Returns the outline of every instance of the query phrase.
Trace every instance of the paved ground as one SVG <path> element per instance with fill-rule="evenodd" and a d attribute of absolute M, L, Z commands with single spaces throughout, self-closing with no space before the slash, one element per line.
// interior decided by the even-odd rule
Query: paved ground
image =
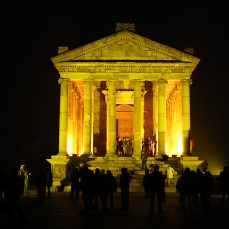
<path fill-rule="evenodd" d="M 52 193 L 51 199 L 47 199 L 41 203 L 37 203 L 36 196 L 33 191 L 31 194 L 22 198 L 23 208 L 28 222 L 27 226 L 23 226 L 19 218 L 15 217 L 16 224 L 15 228 L 40 228 L 38 229 L 47 228 L 65 229 L 72 228 L 83 228 L 116 229 L 155 228 L 205 228 L 217 225 L 217 229 L 224 228 L 228 228 L 229 216 L 229 204 L 222 205 L 221 200 L 219 196 L 213 196 L 212 201 L 212 207 L 210 212 L 205 212 L 201 204 L 193 205 L 191 210 L 188 206 L 182 207 L 178 202 L 179 197 L 177 193 L 167 193 L 166 202 L 163 206 L 164 212 L 165 213 L 159 214 L 156 207 L 154 214 L 150 214 L 149 209 L 149 199 L 144 199 L 144 193 L 130 193 L 130 209 L 127 211 L 120 210 L 120 193 L 115 193 L 115 209 L 104 212 L 101 210 L 91 210 L 88 216 L 82 215 L 81 211 L 83 207 L 81 197 L 78 203 L 69 199 L 69 193 L 57 192 L 59 193 Z M 2 229 L 9 228 L 9 224 L 3 203 L 0 204 L 0 228 Z"/>

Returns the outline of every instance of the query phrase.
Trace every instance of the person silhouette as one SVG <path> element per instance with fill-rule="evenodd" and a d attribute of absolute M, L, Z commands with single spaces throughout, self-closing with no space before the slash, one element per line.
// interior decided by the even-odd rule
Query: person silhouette
<path fill-rule="evenodd" d="M 183 188 L 181 188 L 181 192 L 182 199 L 181 201 L 184 208 L 186 202 L 186 198 L 188 198 L 188 202 L 190 207 L 191 207 L 192 189 L 191 184 L 191 172 L 190 168 L 186 168 L 184 171 L 183 175 L 182 173 L 181 182 L 183 182 L 179 185 Z"/>
<path fill-rule="evenodd" d="M 93 189 L 94 193 L 93 191 L 94 204 L 96 210 L 97 209 L 99 208 L 99 201 L 101 190 L 101 175 L 100 170 L 101 169 L 97 168 L 96 167 L 94 176 L 93 181 L 93 187 L 94 185 Z"/>
<path fill-rule="evenodd" d="M 90 187 L 91 189 L 91 174 L 87 166 L 84 166 L 84 167 L 80 169 L 80 179 L 81 177 L 80 184 L 80 189 L 82 193 L 82 196 L 84 208 L 81 212 L 83 214 L 87 216 L 90 203 L 91 192 Z"/>
<path fill-rule="evenodd" d="M 24 180 L 23 178 L 19 176 L 17 168 L 12 168 L 9 175 L 6 180 L 5 186 L 5 190 L 4 195 L 5 193 L 5 198 L 8 216 L 9 218 L 9 222 L 12 224 L 16 223 L 15 222 L 14 213 L 16 212 L 20 218 L 23 223 L 25 223 L 26 222 L 22 206 L 21 201 L 21 195 L 23 194 L 24 190 Z"/>
<path fill-rule="evenodd" d="M 145 198 L 149 198 L 150 196 L 150 185 L 149 180 L 150 178 L 149 169 L 145 169 L 145 174 L 143 178 L 142 186 L 144 187 L 145 193 Z"/>
<path fill-rule="evenodd" d="M 212 187 L 213 183 L 213 179 L 211 174 L 208 170 L 204 175 L 202 180 L 201 189 L 201 198 L 203 206 L 205 210 L 210 210 L 211 204 Z"/>
<path fill-rule="evenodd" d="M 39 171 L 38 175 L 37 176 L 37 198 L 38 202 L 42 202 L 45 197 L 46 187 L 46 175 L 43 169 L 41 168 Z"/>
<path fill-rule="evenodd" d="M 159 166 L 157 165 L 154 166 L 154 170 L 150 175 L 150 192 L 151 196 L 150 205 L 150 212 L 153 213 L 154 209 L 154 203 L 155 197 L 157 194 L 158 205 L 158 209 L 161 214 L 163 212 L 162 207 L 162 201 L 164 201 L 165 195 L 165 177 L 159 170 Z"/>
<path fill-rule="evenodd" d="M 122 210 L 128 210 L 129 206 L 129 189 L 131 178 L 130 174 L 127 172 L 127 168 L 121 168 L 120 183 L 121 194 Z"/>
<path fill-rule="evenodd" d="M 107 209 L 107 205 L 108 189 L 108 185 L 107 174 L 106 176 L 105 171 L 103 168 L 101 171 L 100 181 L 101 179 L 101 188 L 100 193 L 101 199 L 102 209 L 105 210 Z"/>
<path fill-rule="evenodd" d="M 79 173 L 78 168 L 74 168 L 74 169 L 70 176 L 71 187 L 70 194 L 70 199 L 74 200 L 78 200 L 79 198 Z"/>
<path fill-rule="evenodd" d="M 142 164 L 142 168 L 143 170 L 147 169 L 147 163 L 148 155 L 148 151 L 147 151 L 145 146 L 143 146 L 142 153 L 141 154 Z"/>
<path fill-rule="evenodd" d="M 52 173 L 49 169 L 46 174 L 46 180 L 47 194 L 47 198 L 50 198 L 51 197 L 51 193 L 50 189 L 52 185 L 53 181 L 53 178 Z"/>
<path fill-rule="evenodd" d="M 219 178 L 221 186 L 222 199 L 222 203 L 224 204 L 226 195 L 228 199 L 229 202 L 229 174 L 228 167 L 225 166 L 223 171 L 220 172 Z"/>
<path fill-rule="evenodd" d="M 112 208 L 114 208 L 113 193 L 117 191 L 117 184 L 115 179 L 113 175 L 110 170 L 107 170 L 107 192 L 110 203 L 110 208 L 114 209 Z"/>

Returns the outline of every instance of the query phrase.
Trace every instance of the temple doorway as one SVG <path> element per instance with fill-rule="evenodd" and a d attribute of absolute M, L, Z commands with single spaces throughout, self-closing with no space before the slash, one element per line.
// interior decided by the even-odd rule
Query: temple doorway
<path fill-rule="evenodd" d="M 134 109 L 133 105 L 127 104 L 121 104 L 116 106 L 116 127 L 117 137 L 122 138 L 129 137 L 132 141 L 133 137 L 133 113 Z"/>

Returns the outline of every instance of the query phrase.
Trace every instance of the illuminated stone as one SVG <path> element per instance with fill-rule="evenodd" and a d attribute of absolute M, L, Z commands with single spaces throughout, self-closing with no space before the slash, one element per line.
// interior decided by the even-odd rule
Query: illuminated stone
<path fill-rule="evenodd" d="M 117 25 L 117 33 L 69 51 L 67 47 L 60 47 L 58 55 L 51 59 L 59 73 L 61 85 L 60 104 L 59 149 L 58 155 L 68 158 L 67 153 L 71 155 L 94 154 L 96 160 L 90 162 L 92 168 L 99 166 L 116 171 L 116 174 L 120 173 L 121 166 L 137 171 L 141 171 L 141 161 L 140 157 L 142 138 L 149 138 L 156 140 L 156 154 L 181 155 L 189 155 L 190 109 L 190 96 L 189 87 L 191 75 L 200 60 L 187 52 L 180 51 L 133 33 L 134 25 L 122 23 Z M 133 154 L 126 158 L 118 157 L 115 153 L 116 137 L 128 137 L 133 138 Z M 54 161 L 49 161 L 52 165 L 52 169 L 56 170 Z M 156 163 L 154 159 L 148 162 Z"/>
<path fill-rule="evenodd" d="M 84 85 L 84 122 L 84 126 L 83 128 L 84 132 L 83 136 L 84 142 L 84 153 L 91 153 L 91 119 L 92 113 L 91 115 L 92 107 L 92 84 L 91 80 L 85 80 L 83 81 Z"/>

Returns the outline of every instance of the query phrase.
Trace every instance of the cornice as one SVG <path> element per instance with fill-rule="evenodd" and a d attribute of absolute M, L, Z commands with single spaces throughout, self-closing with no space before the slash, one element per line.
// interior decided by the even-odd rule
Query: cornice
<path fill-rule="evenodd" d="M 194 69 L 194 67 L 192 63 L 158 63 L 132 63 L 134 62 L 126 63 L 116 63 L 104 62 L 106 63 L 96 62 L 92 63 L 88 62 L 84 63 L 80 62 L 76 63 L 66 62 L 65 63 L 61 63 L 56 65 L 57 70 L 61 73 L 62 72 L 77 72 L 98 73 L 132 73 L 191 73 Z"/>

